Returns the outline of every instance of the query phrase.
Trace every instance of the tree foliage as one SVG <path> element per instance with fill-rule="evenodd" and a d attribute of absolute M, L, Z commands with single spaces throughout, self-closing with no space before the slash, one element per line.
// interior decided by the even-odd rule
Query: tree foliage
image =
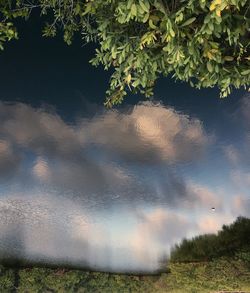
<path fill-rule="evenodd" d="M 16 29 L 11 20 L 12 19 L 22 15 L 24 16 L 25 11 L 24 10 L 20 13 L 12 10 L 12 6 L 10 1 L 2 0 L 0 0 L 0 49 L 3 50 L 3 44 L 8 41 L 12 39 L 17 39 L 17 33 Z"/>
<path fill-rule="evenodd" d="M 121 103 L 127 92 L 141 93 L 147 96 L 153 95 L 153 90 L 156 80 L 161 76 L 171 76 L 175 79 L 188 82 L 192 87 L 201 88 L 218 86 L 220 90 L 220 96 L 225 97 L 231 93 L 232 88 L 249 87 L 250 80 L 250 0 L 105 0 L 26 0 L 12 1 L 0 0 L 1 17 L 0 32 L 0 47 L 4 41 L 17 37 L 11 21 L 17 12 L 22 16 L 28 16 L 32 9 L 36 8 L 40 9 L 42 15 L 46 14 L 51 21 L 45 24 L 43 35 L 54 37 L 61 28 L 64 32 L 64 39 L 66 43 L 71 44 L 75 33 L 79 32 L 84 42 L 96 42 L 98 46 L 94 57 L 90 62 L 95 66 L 102 64 L 105 70 L 113 69 L 106 101 L 107 106 Z"/>
<path fill-rule="evenodd" d="M 172 249 L 171 256 L 172 261 L 188 262 L 197 261 L 206 261 L 223 257 L 238 257 L 243 260 L 247 261 L 250 265 L 250 219 L 243 217 L 238 217 L 236 221 L 230 225 L 223 225 L 222 229 L 216 234 L 210 234 L 200 235 L 189 240 L 185 239 L 179 244 Z"/>

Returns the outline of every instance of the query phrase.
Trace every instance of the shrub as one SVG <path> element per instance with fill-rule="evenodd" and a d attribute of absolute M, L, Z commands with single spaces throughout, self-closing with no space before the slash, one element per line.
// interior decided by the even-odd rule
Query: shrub
<path fill-rule="evenodd" d="M 238 255 L 243 259 L 247 260 L 250 255 L 250 219 L 243 217 L 238 217 L 235 222 L 230 225 L 223 225 L 222 229 L 216 234 L 210 234 L 200 235 L 193 238 L 189 240 L 185 239 L 179 244 L 172 248 L 171 253 L 171 260 L 178 262 L 206 261 L 225 256 L 231 257 Z"/>

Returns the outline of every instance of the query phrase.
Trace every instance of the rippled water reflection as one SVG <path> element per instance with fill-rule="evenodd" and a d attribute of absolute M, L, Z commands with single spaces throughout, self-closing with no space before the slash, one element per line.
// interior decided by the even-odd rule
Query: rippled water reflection
<path fill-rule="evenodd" d="M 127 110 L 105 110 L 91 117 L 77 117 L 74 123 L 68 123 L 53 111 L 42 108 L 35 108 L 21 103 L 11 104 L 0 102 L 0 259 L 15 259 L 33 263 L 62 264 L 108 271 L 153 271 L 159 268 L 159 261 L 169 253 L 170 247 L 185 237 L 189 237 L 203 233 L 215 232 L 224 224 L 231 223 L 239 215 L 249 216 L 250 208 L 249 192 L 250 184 L 250 110 L 249 97 L 243 98 L 232 123 L 244 125 L 238 133 L 240 138 L 236 140 L 233 134 L 230 139 L 226 139 L 214 129 L 208 130 L 201 120 L 176 111 L 159 103 L 143 103 Z"/>

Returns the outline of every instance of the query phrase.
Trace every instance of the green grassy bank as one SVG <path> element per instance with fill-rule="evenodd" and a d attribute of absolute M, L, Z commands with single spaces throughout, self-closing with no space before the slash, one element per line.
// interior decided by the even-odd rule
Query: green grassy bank
<path fill-rule="evenodd" d="M 250 273 L 249 264 L 241 260 L 225 259 L 220 259 L 212 261 L 200 263 L 170 263 L 169 266 L 171 272 L 162 274 L 158 276 L 139 276 L 119 275 L 106 273 L 90 272 L 85 272 L 77 270 L 60 270 L 44 268 L 27 268 L 17 269 L 1 267 L 0 276 L 0 292 L 40 293 L 41 292 L 63 292 L 68 293 L 72 292 L 109 293 L 115 292 L 119 293 L 132 292 L 144 293 L 171 292 L 216 292 L 224 290 L 227 291 L 237 291 L 250 292 Z"/>

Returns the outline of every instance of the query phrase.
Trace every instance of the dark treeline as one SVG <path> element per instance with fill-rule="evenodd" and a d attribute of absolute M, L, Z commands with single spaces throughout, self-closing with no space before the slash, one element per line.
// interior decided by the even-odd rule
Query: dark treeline
<path fill-rule="evenodd" d="M 193 238 L 189 240 L 185 239 L 179 244 L 174 246 L 171 252 L 171 261 L 176 262 L 186 262 L 205 261 L 209 261 L 221 257 L 234 257 L 236 256 L 250 262 L 250 219 L 243 217 L 238 217 L 235 222 L 229 225 L 223 225 L 222 229 L 216 234 L 210 234 L 200 235 Z"/>

